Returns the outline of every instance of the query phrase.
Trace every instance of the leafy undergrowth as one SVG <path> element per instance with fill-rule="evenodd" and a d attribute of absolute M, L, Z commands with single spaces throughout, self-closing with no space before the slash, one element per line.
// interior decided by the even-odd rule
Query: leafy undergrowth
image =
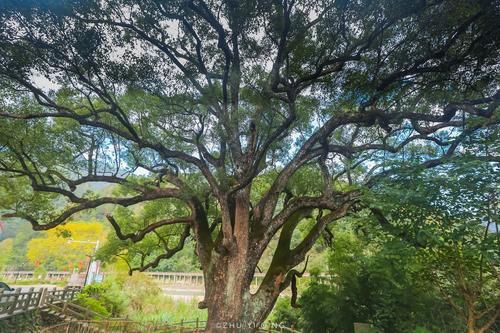
<path fill-rule="evenodd" d="M 84 289 L 77 299 L 77 303 L 90 309 L 104 316 L 126 318 L 138 321 L 159 322 L 163 323 L 165 322 L 174 323 L 182 321 L 206 320 L 207 315 L 205 311 L 197 309 L 197 300 L 187 301 L 177 300 L 165 295 L 155 281 L 146 275 L 141 273 L 135 273 L 130 277 L 122 270 L 116 269 L 108 275 L 103 283 L 90 285 L 84 288 Z"/>
<path fill-rule="evenodd" d="M 6 319 L 0 320 L 0 332 L 5 333 L 20 333 L 37 332 L 42 325 L 42 321 L 40 316 L 37 311 L 30 311 L 25 313 L 19 314 L 12 317 Z"/>

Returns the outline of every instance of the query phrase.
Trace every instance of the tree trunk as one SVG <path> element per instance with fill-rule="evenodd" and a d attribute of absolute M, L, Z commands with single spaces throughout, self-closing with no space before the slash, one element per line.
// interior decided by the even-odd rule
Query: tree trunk
<path fill-rule="evenodd" d="M 250 289 L 255 269 L 259 258 L 251 248 L 249 217 L 249 188 L 236 193 L 233 205 L 229 205 L 231 210 L 232 223 L 233 244 L 229 250 L 220 249 L 212 251 L 210 265 L 205 270 L 205 302 L 208 309 L 208 318 L 205 332 L 216 333 L 231 333 L 235 332 L 242 333 L 255 333 L 266 318 L 278 296 L 279 292 L 275 295 L 260 293 L 255 295 L 251 294 Z"/>
<path fill-rule="evenodd" d="M 239 256 L 234 256 L 228 255 L 219 257 L 216 264 L 211 271 L 206 274 L 205 287 L 206 292 L 205 299 L 206 305 L 208 309 L 208 318 L 205 332 L 215 333 L 216 332 L 231 333 L 235 332 L 242 333 L 252 333 L 257 331 L 271 310 L 280 292 L 271 293 L 263 292 L 251 293 L 250 288 L 252 280 L 253 272 L 248 264 L 252 260 L 246 260 Z"/>
<path fill-rule="evenodd" d="M 212 278 L 207 281 L 206 286 L 206 299 L 208 310 L 208 318 L 205 332 L 243 332 L 248 333 L 255 332 L 255 325 L 261 324 L 255 322 L 256 318 L 250 310 L 251 295 L 238 270 L 246 270 L 241 266 L 226 266 L 227 270 L 221 267 L 214 272 Z"/>

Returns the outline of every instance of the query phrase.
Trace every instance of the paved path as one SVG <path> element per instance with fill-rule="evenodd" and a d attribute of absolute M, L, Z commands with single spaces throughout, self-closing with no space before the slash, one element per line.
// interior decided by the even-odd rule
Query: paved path
<path fill-rule="evenodd" d="M 176 300 L 190 301 L 194 299 L 199 301 L 203 300 L 204 296 L 204 290 L 200 289 L 175 288 L 169 287 L 162 287 L 162 289 L 165 295 L 171 297 Z"/>

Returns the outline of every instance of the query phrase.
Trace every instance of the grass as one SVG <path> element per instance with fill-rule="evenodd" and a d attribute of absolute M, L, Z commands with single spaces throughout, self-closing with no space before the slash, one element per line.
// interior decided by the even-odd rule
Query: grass
<path fill-rule="evenodd" d="M 141 312 L 133 312 L 127 313 L 130 319 L 140 321 L 168 323 L 177 323 L 182 321 L 186 322 L 199 320 L 204 322 L 207 318 L 207 311 L 198 309 L 196 300 L 186 301 L 179 300 L 165 295 L 159 295 L 153 299 L 146 300 Z"/>

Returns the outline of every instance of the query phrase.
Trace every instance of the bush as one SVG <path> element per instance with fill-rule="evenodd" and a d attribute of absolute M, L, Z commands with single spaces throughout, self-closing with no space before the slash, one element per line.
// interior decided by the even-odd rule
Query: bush
<path fill-rule="evenodd" d="M 415 250 L 395 241 L 387 241 L 381 246 L 367 244 L 350 231 L 340 231 L 335 234 L 335 241 L 328 257 L 328 280 L 320 279 L 317 274 L 312 274 L 311 281 L 308 287 L 304 289 L 298 303 L 303 306 L 298 312 L 287 305 L 284 300 L 278 302 L 273 313 L 273 321 L 284 321 L 289 325 L 293 322 L 298 323 L 301 330 L 306 333 L 354 333 L 354 322 L 372 324 L 378 332 L 419 333 L 430 331 L 442 331 L 443 323 L 447 323 L 447 332 L 460 332 L 459 322 L 448 304 L 442 300 L 432 285 L 418 274 L 422 264 L 415 255 Z"/>
<path fill-rule="evenodd" d="M 106 309 L 104 304 L 102 304 L 100 300 L 89 296 L 87 294 L 81 293 L 76 297 L 75 302 L 79 305 L 99 314 L 106 317 L 109 317 L 110 315 L 109 311 Z M 99 319 L 97 318 L 91 318 L 94 319 Z"/>
<path fill-rule="evenodd" d="M 18 314 L 14 316 L 0 320 L 0 332 L 5 333 L 20 333 L 37 332 L 41 329 L 42 323 L 42 319 L 38 311 L 29 311 L 25 313 Z"/>
<path fill-rule="evenodd" d="M 274 308 L 267 321 L 271 323 L 281 324 L 287 327 L 298 327 L 301 319 L 301 313 L 300 309 L 294 308 L 291 306 L 291 302 L 290 297 L 283 297 L 278 299 Z"/>
<path fill-rule="evenodd" d="M 103 283 L 90 285 L 85 287 L 77 300 L 78 304 L 86 307 L 100 314 L 115 317 L 126 318 L 139 321 L 172 322 L 189 321 L 198 319 L 205 320 L 207 315 L 206 311 L 197 309 L 197 300 L 187 301 L 179 301 L 165 295 L 153 279 L 142 273 L 135 273 L 130 277 L 124 270 L 116 269 L 108 275 Z"/>
<path fill-rule="evenodd" d="M 113 317 L 119 317 L 127 307 L 128 303 L 126 298 L 122 291 L 122 285 L 117 283 L 116 280 L 110 279 L 103 282 L 105 283 L 87 285 L 77 297 L 76 302 L 80 305 L 88 308 L 102 315 Z"/>

